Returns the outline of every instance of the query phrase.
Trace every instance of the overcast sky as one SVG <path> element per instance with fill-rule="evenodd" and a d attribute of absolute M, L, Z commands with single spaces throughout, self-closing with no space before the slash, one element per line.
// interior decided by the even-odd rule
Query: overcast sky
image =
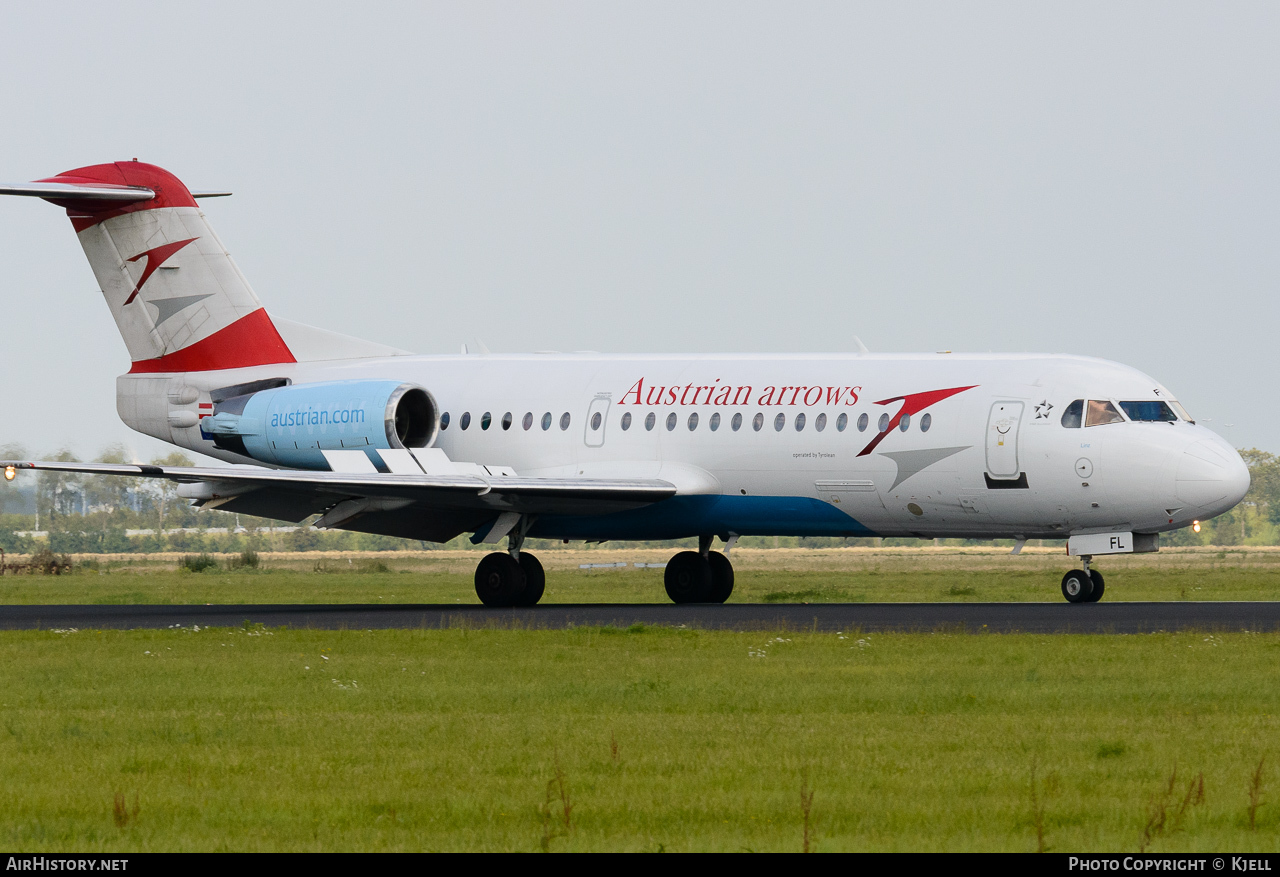
<path fill-rule="evenodd" d="M 724 3 L 174 4 L 4 5 L 0 14 L 0 181 L 26 181 L 84 165 L 136 157 L 170 169 L 193 188 L 231 187 L 235 197 L 205 203 L 210 220 L 271 312 L 420 352 L 453 352 L 474 336 L 496 351 L 850 351 L 858 335 L 872 351 L 1029 351 L 1079 353 L 1122 361 L 1154 375 L 1235 445 L 1280 452 L 1276 287 L 1280 286 L 1280 5 L 1273 3 Z M 114 413 L 114 376 L 128 369 L 127 355 L 63 211 L 37 200 L 0 198 L 1 442 L 20 442 L 39 455 L 66 446 L 87 457 L 118 440 L 146 459 L 168 447 L 127 430 Z"/>

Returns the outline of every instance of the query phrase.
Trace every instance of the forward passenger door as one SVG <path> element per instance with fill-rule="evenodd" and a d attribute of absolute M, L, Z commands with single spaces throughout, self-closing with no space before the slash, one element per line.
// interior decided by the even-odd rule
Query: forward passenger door
<path fill-rule="evenodd" d="M 992 405 L 989 415 L 986 433 L 986 457 L 987 473 L 992 479 L 1001 480 L 1017 479 L 1021 473 L 1018 454 L 1019 431 L 1025 404 L 1019 401 L 997 401 Z"/>

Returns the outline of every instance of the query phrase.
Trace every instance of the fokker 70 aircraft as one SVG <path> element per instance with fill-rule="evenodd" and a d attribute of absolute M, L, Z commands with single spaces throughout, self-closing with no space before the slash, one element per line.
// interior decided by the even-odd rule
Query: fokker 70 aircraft
<path fill-rule="evenodd" d="M 508 544 L 480 561 L 474 579 L 479 599 L 491 606 L 533 606 L 544 593 L 544 569 L 521 545 L 530 537 L 570 540 L 659 540 L 698 536 L 699 550 L 676 553 L 665 569 L 666 591 L 675 602 L 724 602 L 734 586 L 727 549 L 742 535 L 877 536 L 1062 539 L 1083 566 L 1064 575 L 1061 589 L 1069 602 L 1096 602 L 1105 584 L 1089 560 L 1097 555 L 1158 550 L 1158 534 L 1230 510 L 1249 489 L 1248 470 L 1231 445 L 1192 419 L 1169 391 L 1147 375 L 1114 362 L 1064 355 L 601 355 L 595 354 L 417 355 L 269 316 L 199 208 L 196 194 L 162 168 L 134 161 L 83 167 L 38 182 L 0 187 L 0 194 L 36 196 L 65 208 L 133 361 L 117 382 L 118 415 L 136 431 L 236 465 L 225 468 L 6 461 L 6 478 L 30 468 L 169 479 L 197 505 L 297 522 L 318 514 L 316 525 L 440 542 L 468 532 L 478 543 Z M 727 543 L 725 553 L 710 550 L 716 536 Z"/>

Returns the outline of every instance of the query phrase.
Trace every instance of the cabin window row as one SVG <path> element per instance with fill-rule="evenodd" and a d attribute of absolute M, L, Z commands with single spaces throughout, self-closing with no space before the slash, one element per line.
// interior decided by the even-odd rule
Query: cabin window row
<path fill-rule="evenodd" d="M 789 421 L 786 414 L 780 412 L 772 418 L 773 430 L 780 432 L 787 428 L 788 422 L 796 432 L 803 432 L 809 424 L 808 414 L 800 411 Z M 819 413 L 812 421 L 812 429 L 823 432 L 829 423 L 827 413 Z M 767 421 L 765 413 L 757 412 L 751 421 L 751 428 L 758 433 L 763 429 Z M 698 412 L 693 412 L 684 420 L 688 431 L 695 431 L 702 421 Z M 882 413 L 876 426 L 879 432 L 888 432 L 893 422 L 888 413 Z M 667 431 L 674 431 L 679 423 L 677 412 L 669 412 L 663 422 Z M 711 431 L 717 431 L 723 423 L 720 412 L 715 412 L 708 418 L 707 425 Z M 842 432 L 849 427 L 849 415 L 842 412 L 835 420 L 835 430 Z M 656 412 L 648 412 L 642 424 L 647 431 L 653 430 L 658 423 Z M 743 413 L 735 413 L 729 421 L 730 428 L 736 432 L 744 426 Z M 870 424 L 869 415 L 864 413 L 857 418 L 856 427 L 859 432 L 865 432 Z M 919 421 L 919 431 L 928 432 L 932 424 L 932 415 L 926 413 Z M 911 415 L 903 414 L 897 424 L 897 428 L 904 432 L 908 430 L 912 422 Z M 633 422 L 633 416 L 629 411 L 621 416 L 620 425 L 624 431 L 629 430 Z"/>
<path fill-rule="evenodd" d="M 799 412 L 789 421 L 795 432 L 803 432 L 809 424 L 807 413 Z M 895 423 L 888 413 L 881 413 L 877 423 L 877 431 L 883 433 L 888 431 Z M 824 431 L 829 423 L 827 413 L 820 413 L 812 420 L 812 428 L 818 432 Z M 781 433 L 789 423 L 786 413 L 778 413 L 772 420 L 773 429 Z M 702 421 L 698 412 L 690 413 L 685 421 L 688 431 L 695 431 Z M 708 419 L 707 424 L 710 431 L 717 431 L 723 423 L 720 412 L 714 412 Z M 757 412 L 750 423 L 756 433 L 764 428 L 766 421 L 765 413 Z M 841 413 L 835 420 L 835 430 L 842 432 L 850 426 L 848 413 Z M 913 421 L 910 414 L 902 414 L 895 425 L 900 431 L 907 432 Z M 458 417 L 457 425 L 460 430 L 466 431 L 472 423 L 471 412 L 464 412 Z M 858 432 L 864 432 L 871 426 L 868 413 L 863 413 L 855 420 Z M 679 423 L 677 412 L 669 412 L 665 419 L 666 431 L 674 431 Z M 656 412 L 648 412 L 643 421 L 644 428 L 651 432 L 658 423 Z M 542 414 L 540 423 L 542 431 L 549 431 L 555 421 L 552 412 Z M 926 413 L 919 419 L 918 428 L 921 432 L 928 432 L 932 424 L 932 414 Z M 744 423 L 743 413 L 735 413 L 729 421 L 732 431 L 739 431 Z M 601 412 L 594 412 L 589 423 L 592 430 L 598 430 L 604 425 Z M 628 431 L 633 423 L 632 412 L 624 412 L 620 420 L 621 430 Z M 484 412 L 480 418 L 480 428 L 487 431 L 494 421 L 491 412 Z M 526 412 L 521 421 L 522 428 L 528 432 L 534 425 L 534 413 Z M 512 412 L 506 412 L 500 419 L 502 430 L 509 430 L 514 422 Z M 562 431 L 568 429 L 572 419 L 569 412 L 564 412 L 557 423 Z M 447 430 L 453 422 L 450 413 L 445 411 L 440 418 L 440 430 Z"/>
<path fill-rule="evenodd" d="M 463 412 L 459 417 L 457 422 L 458 428 L 464 431 L 468 429 L 472 422 L 472 415 L 468 412 Z M 545 431 L 551 430 L 554 420 L 552 412 L 545 412 L 541 419 L 541 429 Z M 494 421 L 491 412 L 484 412 L 480 418 L 480 426 L 482 430 L 488 430 Z M 505 412 L 500 419 L 501 427 L 504 431 L 510 429 L 513 423 L 513 416 L 511 412 Z M 526 432 L 534 426 L 534 413 L 526 412 L 522 419 L 521 425 Z M 559 427 L 562 431 L 568 429 L 571 423 L 571 416 L 569 412 L 564 412 L 559 419 Z M 442 431 L 447 430 L 452 422 L 450 412 L 443 412 L 440 419 L 440 427 Z"/>

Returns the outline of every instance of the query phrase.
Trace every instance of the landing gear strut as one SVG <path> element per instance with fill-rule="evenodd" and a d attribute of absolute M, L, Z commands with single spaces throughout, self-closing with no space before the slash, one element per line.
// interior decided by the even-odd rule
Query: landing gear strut
<path fill-rule="evenodd" d="M 671 600 L 677 604 L 694 603 L 724 603 L 733 592 L 734 576 L 732 565 L 726 554 L 710 551 L 713 536 L 699 536 L 699 550 L 679 552 L 669 561 L 665 571 L 664 580 L 667 593 Z"/>
<path fill-rule="evenodd" d="M 520 550 L 532 519 L 526 517 L 510 532 L 508 552 L 495 552 L 482 559 L 475 572 L 475 590 L 483 605 L 494 607 L 530 607 L 536 605 L 543 595 L 545 588 L 545 571 L 535 555 Z"/>
<path fill-rule="evenodd" d="M 1061 588 L 1064 596 L 1069 602 L 1078 603 L 1098 602 L 1102 597 L 1105 591 L 1105 583 L 1102 575 L 1096 570 L 1090 570 L 1091 555 L 1083 555 L 1081 559 L 1083 569 L 1069 572 L 1063 577 Z"/>

